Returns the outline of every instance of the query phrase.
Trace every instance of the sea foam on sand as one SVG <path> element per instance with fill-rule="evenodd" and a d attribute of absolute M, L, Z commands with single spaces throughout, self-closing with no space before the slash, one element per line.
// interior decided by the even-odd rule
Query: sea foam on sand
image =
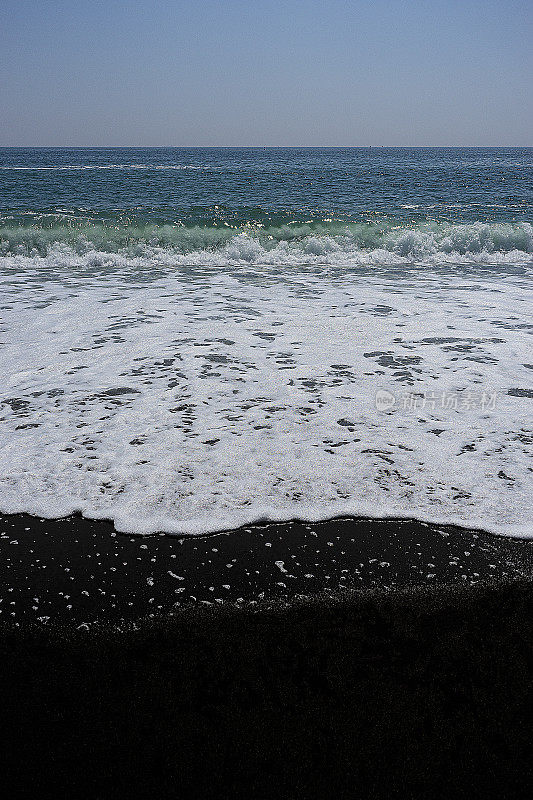
<path fill-rule="evenodd" d="M 189 257 L 189 264 L 168 251 L 150 256 L 90 251 L 81 255 L 59 245 L 47 255 L 2 256 L 1 440 L 0 447 L 0 511 L 55 517 L 78 511 L 89 517 L 113 519 L 118 530 L 134 532 L 206 533 L 262 519 L 323 518 L 341 514 L 414 517 L 520 536 L 531 536 L 531 352 L 526 342 L 531 296 L 523 251 L 513 267 L 510 252 L 471 257 L 443 253 L 439 268 L 428 261 L 408 264 L 398 253 L 366 252 L 357 267 L 321 264 L 308 241 L 307 264 L 258 263 L 255 251 L 245 260 L 240 240 L 241 264 L 228 265 L 228 252 L 208 262 Z M 248 236 L 248 249 L 261 246 Z"/>

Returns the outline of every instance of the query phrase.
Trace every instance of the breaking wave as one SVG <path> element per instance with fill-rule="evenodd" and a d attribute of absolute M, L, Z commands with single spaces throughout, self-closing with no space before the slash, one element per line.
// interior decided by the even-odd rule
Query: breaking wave
<path fill-rule="evenodd" d="M 346 265 L 365 263 L 401 264 L 406 262 L 447 263 L 476 263 L 485 260 L 495 263 L 529 263 L 533 257 L 533 226 L 529 223 L 474 223 L 470 224 L 424 223 L 416 225 L 299 221 L 274 226 L 253 220 L 245 224 L 232 225 L 222 220 L 213 225 L 155 224 L 128 224 L 116 220 L 89 222 L 76 216 L 69 218 L 67 210 L 63 215 L 46 216 L 36 224 L 0 226 L 0 256 L 40 258 L 53 257 L 55 261 L 80 257 L 83 262 L 99 261 L 110 265 L 132 259 L 146 258 L 154 265 L 243 265 L 256 263 L 293 265 L 316 264 Z"/>

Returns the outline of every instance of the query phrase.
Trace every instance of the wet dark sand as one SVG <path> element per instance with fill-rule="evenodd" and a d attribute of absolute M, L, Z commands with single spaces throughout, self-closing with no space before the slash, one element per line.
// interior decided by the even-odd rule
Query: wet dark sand
<path fill-rule="evenodd" d="M 0 770 L 10 797 L 143 797 L 214 798 L 515 797 L 533 788 L 531 725 L 533 657 L 533 543 L 503 539 L 479 532 L 402 521 L 336 520 L 325 523 L 258 526 L 205 538 L 135 537 L 116 534 L 110 525 L 76 518 L 51 522 L 24 516 L 1 517 L 0 713 L 4 742 L 0 752 Z"/>
<path fill-rule="evenodd" d="M 275 599 L 291 602 L 295 596 L 313 596 L 320 593 L 370 589 L 387 590 L 424 585 L 456 583 L 472 584 L 500 579 L 509 580 L 533 577 L 533 543 L 450 527 L 397 520 L 340 519 L 319 523 L 290 523 L 253 526 L 208 537 L 133 536 L 116 533 L 110 523 L 75 517 L 62 520 L 43 520 L 25 515 L 0 516 L 0 562 L 2 566 L 2 584 L 0 588 L 0 621 L 16 623 L 35 622 L 65 626 L 114 622 L 170 613 L 189 605 L 260 602 Z"/>

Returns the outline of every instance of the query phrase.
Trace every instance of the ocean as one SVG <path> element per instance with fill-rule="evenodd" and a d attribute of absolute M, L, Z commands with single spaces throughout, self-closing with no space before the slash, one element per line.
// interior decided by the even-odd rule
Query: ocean
<path fill-rule="evenodd" d="M 533 149 L 501 148 L 223 148 L 68 148 L 20 149 L 0 149 L 0 512 L 55 518 L 79 512 L 88 518 L 113 520 L 117 530 L 134 533 L 202 534 L 269 520 L 317 520 L 346 515 L 413 518 L 523 537 L 532 536 L 532 386 Z"/>

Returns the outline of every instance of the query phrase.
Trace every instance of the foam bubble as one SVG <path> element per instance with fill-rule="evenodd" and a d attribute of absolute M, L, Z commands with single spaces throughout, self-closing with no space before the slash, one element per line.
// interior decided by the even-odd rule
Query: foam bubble
<path fill-rule="evenodd" d="M 171 248 L 143 245 L 138 254 L 90 249 L 79 254 L 70 245 L 55 243 L 44 256 L 7 254 L 0 259 L 2 292 L 1 409 L 3 436 L 0 445 L 0 510 L 55 517 L 78 511 L 89 517 L 113 519 L 119 530 L 141 533 L 163 530 L 181 534 L 205 533 L 261 520 L 318 519 L 340 514 L 411 517 L 480 527 L 511 535 L 529 535 L 531 515 L 530 355 L 525 343 L 531 297 L 526 253 L 509 234 L 503 248 L 489 258 L 519 268 L 506 271 L 487 264 L 488 237 L 478 227 L 460 239 L 468 254 L 443 248 L 422 264 L 397 253 L 406 246 L 391 234 L 389 249 L 352 250 L 336 237 L 276 242 L 269 249 L 256 237 L 241 232 L 217 249 L 181 254 Z M 459 407 L 428 404 L 411 408 L 404 398 L 428 393 L 457 399 Z M 394 396 L 386 408 L 376 403 L 378 389 Z M 483 391 L 496 401 L 481 406 Z M 409 246 L 428 249 L 427 238 Z"/>

